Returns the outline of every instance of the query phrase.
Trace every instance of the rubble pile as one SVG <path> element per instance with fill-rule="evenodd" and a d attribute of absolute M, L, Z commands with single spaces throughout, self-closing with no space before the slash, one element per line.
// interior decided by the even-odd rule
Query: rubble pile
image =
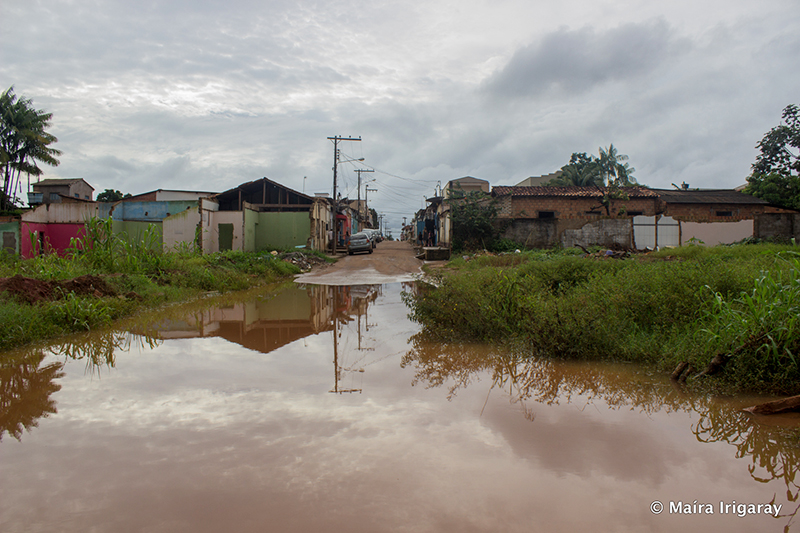
<path fill-rule="evenodd" d="M 287 261 L 299 267 L 303 273 L 308 272 L 312 269 L 314 265 L 319 265 L 327 263 L 324 259 L 316 255 L 310 254 L 306 254 L 302 252 L 292 252 L 277 254 L 277 252 L 272 252 L 272 254 L 282 260 Z"/>

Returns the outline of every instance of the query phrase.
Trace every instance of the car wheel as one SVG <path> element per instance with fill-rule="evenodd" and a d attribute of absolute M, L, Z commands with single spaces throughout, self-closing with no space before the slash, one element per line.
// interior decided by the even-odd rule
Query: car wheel
<path fill-rule="evenodd" d="M 373 252 L 372 248 L 371 248 L 368 250 L 369 254 L 372 254 Z"/>

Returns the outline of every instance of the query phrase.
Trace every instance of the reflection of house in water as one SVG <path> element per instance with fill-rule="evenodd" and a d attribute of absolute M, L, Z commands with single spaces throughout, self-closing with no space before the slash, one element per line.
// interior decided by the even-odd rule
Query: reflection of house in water
<path fill-rule="evenodd" d="M 335 334 L 339 325 L 352 321 L 352 316 L 365 316 L 368 303 L 377 297 L 376 287 L 366 286 L 342 287 L 309 285 L 289 288 L 276 293 L 265 294 L 246 301 L 199 311 L 181 320 L 168 320 L 155 326 L 155 336 L 164 339 L 207 337 L 220 337 L 249 349 L 267 353 L 297 340 L 326 331 L 334 331 L 334 351 L 338 342 Z"/>

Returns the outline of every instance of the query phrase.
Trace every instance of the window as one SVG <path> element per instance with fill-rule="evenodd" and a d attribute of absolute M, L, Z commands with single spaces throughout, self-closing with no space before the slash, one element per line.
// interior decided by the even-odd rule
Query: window
<path fill-rule="evenodd" d="M 729 217 L 733 216 L 733 215 L 732 211 L 716 211 L 716 216 L 723 217 Z"/>
<path fill-rule="evenodd" d="M 80 198 L 79 193 L 74 193 L 74 197 L 79 198 L 79 196 Z"/>
<path fill-rule="evenodd" d="M 555 212 L 553 211 L 539 211 L 538 214 L 538 218 L 543 219 L 550 219 L 555 218 Z"/>
<path fill-rule="evenodd" d="M 633 217 L 634 216 L 640 216 L 644 213 L 641 211 L 628 211 L 627 214 L 628 215 Z"/>

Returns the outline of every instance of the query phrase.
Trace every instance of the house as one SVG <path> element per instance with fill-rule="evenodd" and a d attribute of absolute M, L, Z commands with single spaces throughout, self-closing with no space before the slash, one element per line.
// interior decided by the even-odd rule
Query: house
<path fill-rule="evenodd" d="M 442 247 L 452 247 L 452 229 L 450 217 L 450 208 L 453 202 L 456 202 L 468 193 L 474 192 L 483 193 L 487 195 L 490 193 L 490 183 L 486 180 L 475 178 L 471 176 L 466 176 L 448 182 L 442 192 L 442 199 L 440 203 L 433 199 L 436 204 L 436 213 L 434 217 L 436 228 L 436 235 L 434 240 L 437 246 Z"/>
<path fill-rule="evenodd" d="M 499 186 L 493 188 L 492 195 L 498 203 L 499 211 L 498 221 L 502 229 L 502 236 L 515 241 L 524 246 L 543 248 L 559 245 L 565 247 L 594 245 L 643 249 L 667 246 L 678 246 L 691 242 L 701 242 L 710 245 L 734 242 L 759 234 L 755 230 L 758 220 L 763 217 L 788 216 L 790 211 L 772 206 L 762 200 L 734 190 L 659 190 L 636 187 L 612 190 L 599 187 L 509 187 Z"/>
<path fill-rule="evenodd" d="M 327 232 L 332 229 L 329 209 L 330 201 L 323 197 L 311 197 L 265 178 L 245 183 L 201 201 L 202 249 L 207 252 L 227 250 L 259 251 L 266 249 L 310 246 L 321 251 L 328 243 Z"/>
<path fill-rule="evenodd" d="M 760 235 L 756 228 L 757 221 L 793 214 L 793 211 L 773 206 L 764 200 L 735 190 L 719 189 L 685 189 L 678 190 L 654 190 L 659 196 L 659 208 L 664 215 L 677 221 L 678 233 L 677 246 L 690 242 L 701 242 L 707 245 L 736 242 L 749 237 L 758 236 L 762 238 L 770 235 Z"/>
<path fill-rule="evenodd" d="M 546 186 L 551 180 L 556 179 L 561 176 L 563 172 L 560 170 L 549 174 L 538 176 L 532 176 L 516 184 L 516 186 Z"/>
<path fill-rule="evenodd" d="M 86 201 L 93 201 L 93 196 L 94 188 L 81 178 L 73 178 L 69 179 L 46 179 L 33 184 L 33 193 L 29 193 L 29 205 L 34 205 L 54 203 L 61 203 L 68 199 L 76 199 Z"/>
<path fill-rule="evenodd" d="M 171 201 L 195 201 L 201 198 L 206 198 L 215 195 L 217 192 L 200 191 L 172 190 L 159 189 L 130 196 L 119 200 L 124 202 Z"/>
<path fill-rule="evenodd" d="M 502 237 L 516 241 L 523 246 L 535 248 L 547 248 L 557 245 L 571 247 L 577 244 L 584 246 L 592 245 L 634 247 L 630 217 L 639 215 L 656 216 L 658 195 L 644 187 L 632 187 L 624 189 L 624 194 L 618 195 L 606 188 L 592 187 L 552 187 L 497 186 L 491 191 L 498 208 L 498 220 L 503 229 Z"/>

